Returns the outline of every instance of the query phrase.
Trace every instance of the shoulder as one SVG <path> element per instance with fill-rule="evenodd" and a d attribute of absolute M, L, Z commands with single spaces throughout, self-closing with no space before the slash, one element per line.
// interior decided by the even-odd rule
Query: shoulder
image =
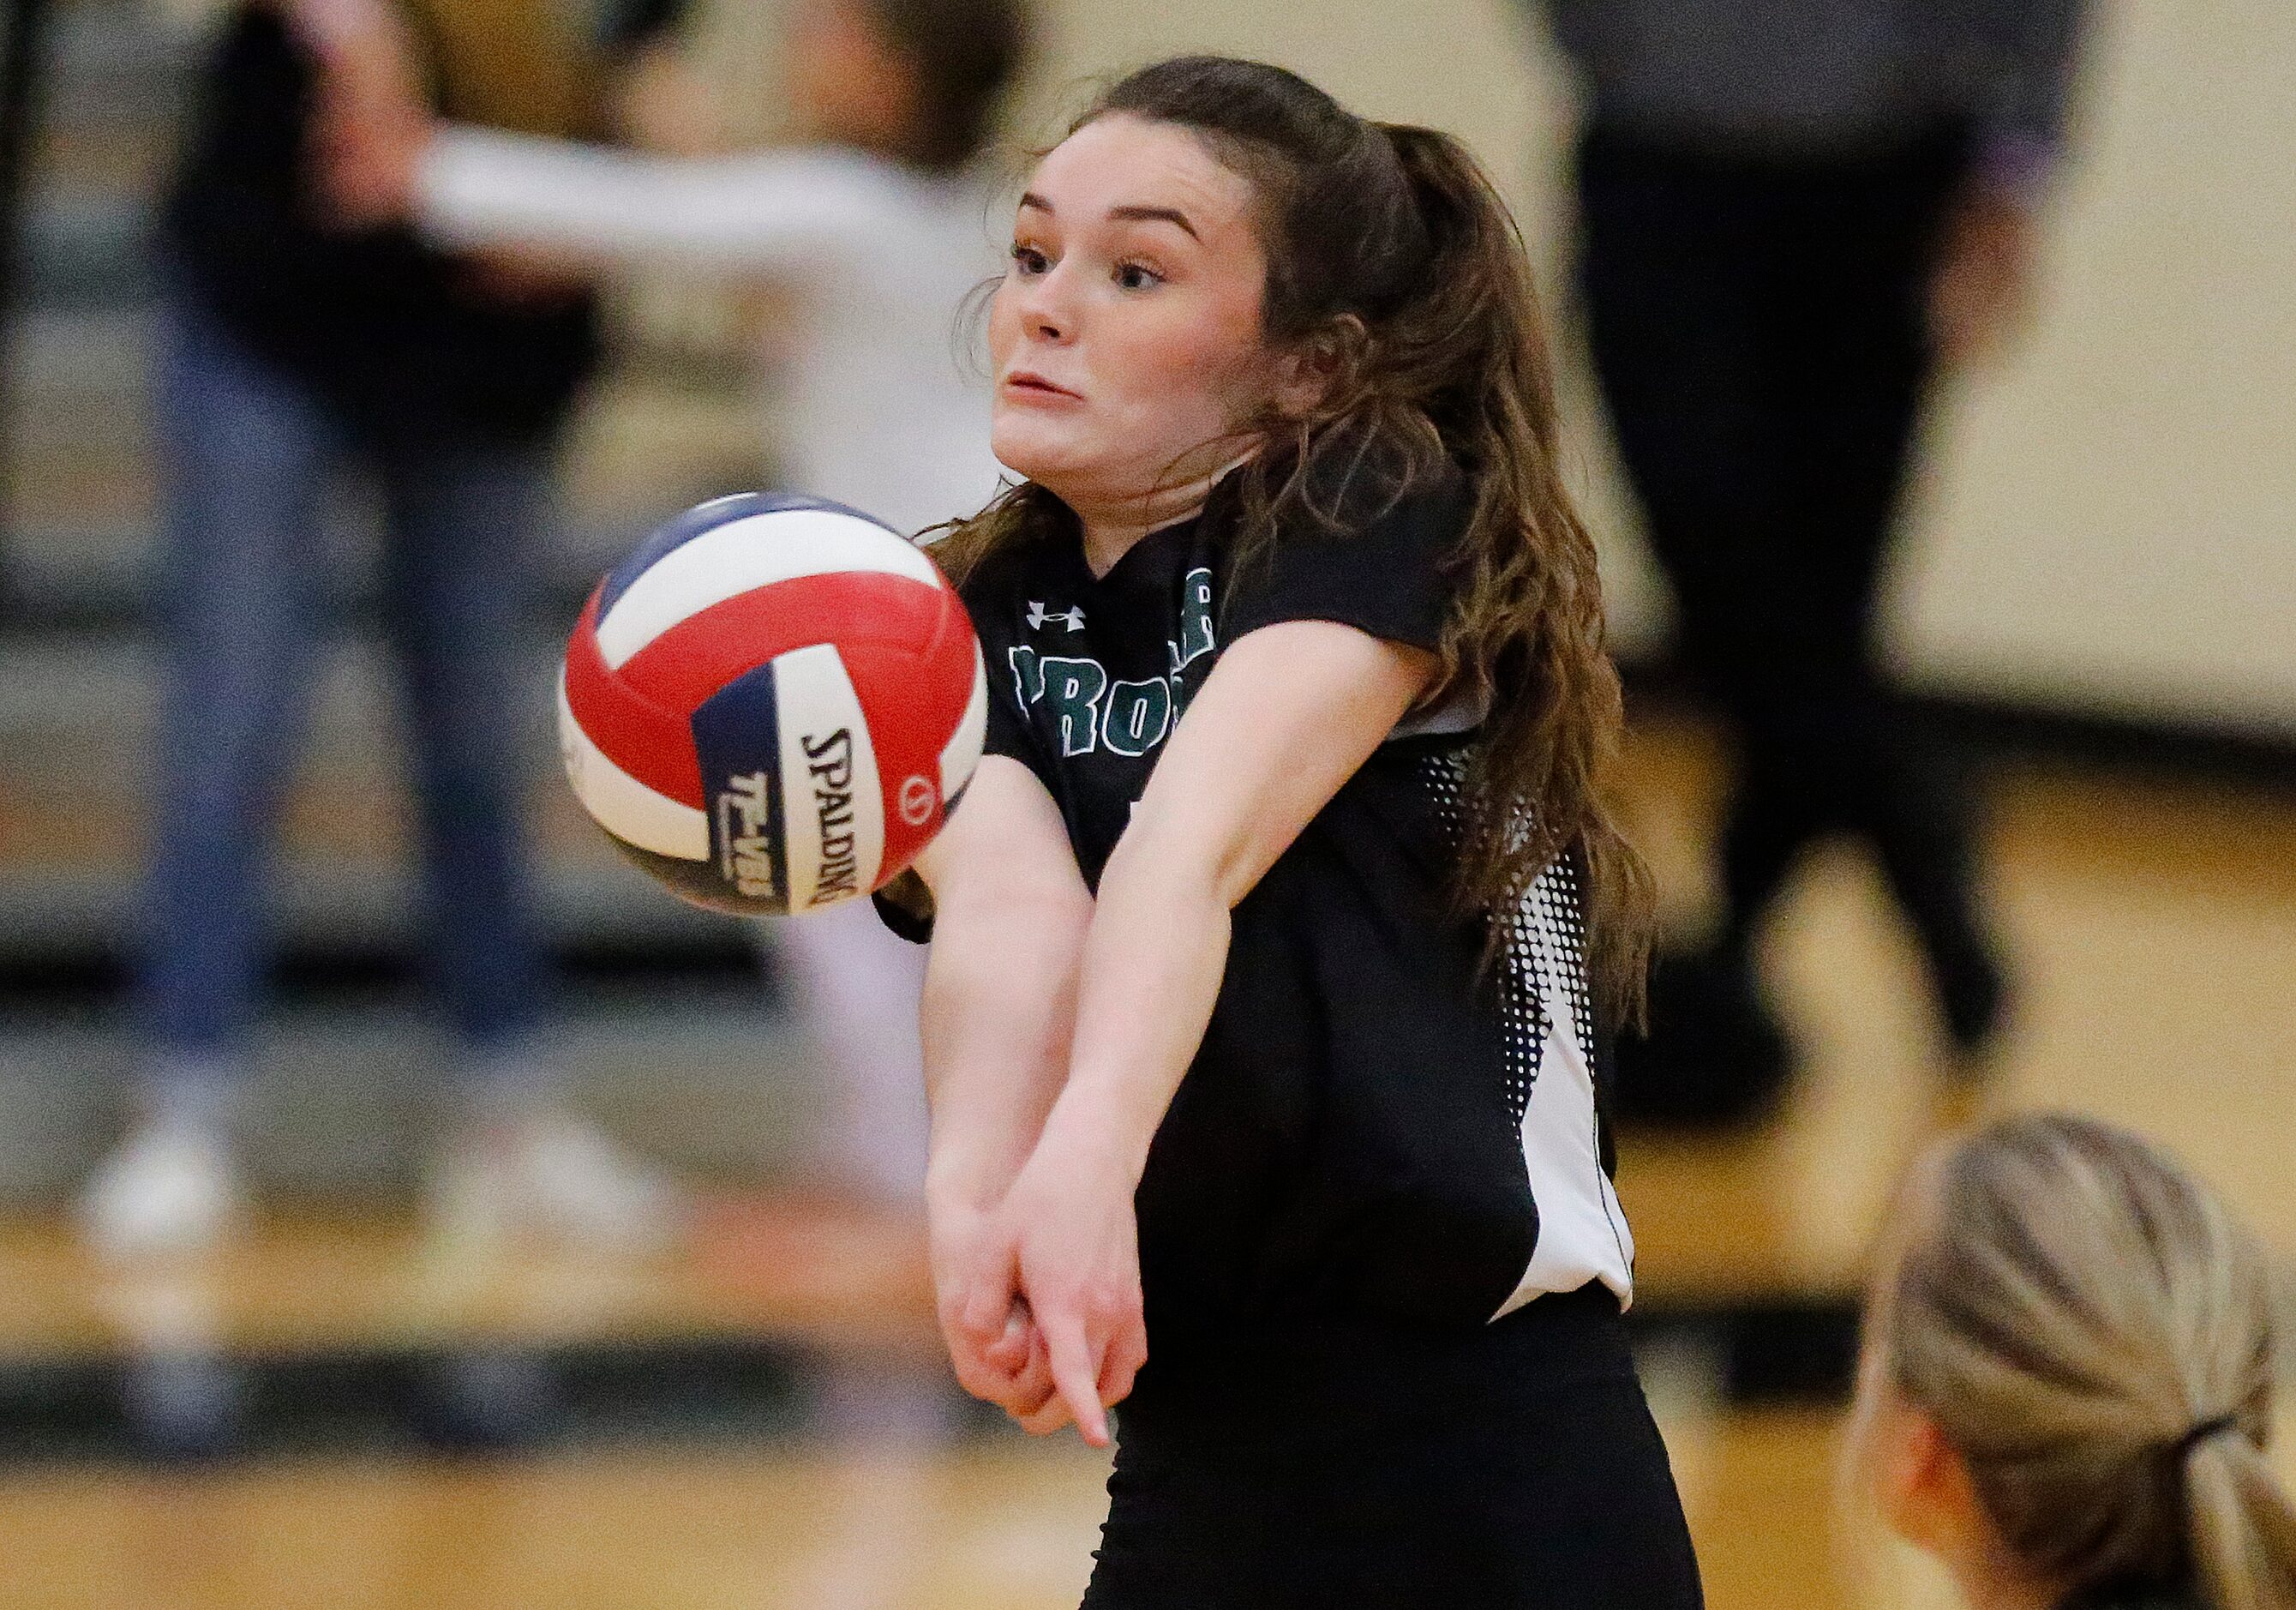
<path fill-rule="evenodd" d="M 1290 551 L 1293 562 L 1313 564 L 1357 557 L 1385 571 L 1443 572 L 1463 544 L 1474 511 L 1474 486 L 1465 471 L 1447 455 L 1420 457 L 1375 444 L 1363 451 L 1323 452 L 1308 468 L 1275 533 L 1276 552 Z"/>
<path fill-rule="evenodd" d="M 1013 538 L 976 560 L 955 588 L 978 626 L 1023 606 L 1022 596 L 1033 584 L 1044 562 L 1048 538 L 1041 535 L 1022 535 Z"/>
<path fill-rule="evenodd" d="M 1279 536 L 1293 541 L 1317 536 L 1412 539 L 1413 545 L 1445 551 L 1463 538 L 1473 509 L 1473 487 L 1466 472 L 1448 455 L 1423 458 L 1375 444 L 1358 451 L 1328 451 L 1318 454 L 1305 472 L 1300 508 Z"/>
<path fill-rule="evenodd" d="M 1288 620 L 1322 620 L 1349 625 L 1396 644 L 1431 651 L 1439 648 L 1456 604 L 1457 560 L 1472 508 L 1466 476 L 1446 459 L 1414 464 L 1399 456 L 1368 450 L 1358 453 L 1322 453 L 1300 476 L 1300 484 L 1278 495 L 1278 528 L 1265 540 L 1237 533 L 1223 604 L 1229 637 Z"/>

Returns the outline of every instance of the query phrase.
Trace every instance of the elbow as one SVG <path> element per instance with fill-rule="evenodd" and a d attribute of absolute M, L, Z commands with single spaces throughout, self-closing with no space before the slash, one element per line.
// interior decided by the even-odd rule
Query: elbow
<path fill-rule="evenodd" d="M 984 937 L 1001 936 L 995 942 L 1008 943 L 1017 935 L 1054 942 L 1062 934 L 1079 934 L 1090 924 L 1095 905 L 1093 895 L 1079 879 L 1034 878 L 1014 867 L 1009 875 L 983 883 L 973 880 L 945 893 L 936 891 L 939 908 L 936 926 L 941 935 L 977 929 Z"/>
<path fill-rule="evenodd" d="M 1095 905 L 1093 894 L 1078 879 L 1070 883 L 1048 886 L 1031 891 L 1027 899 L 1037 918 L 1052 931 L 1080 933 L 1090 925 Z"/>
<path fill-rule="evenodd" d="M 1117 899 L 1128 903 L 1146 899 L 1174 908 L 1212 908 L 1223 915 L 1233 909 L 1257 882 L 1258 873 L 1241 849 L 1232 850 L 1173 837 L 1134 831 L 1127 833 L 1115 848 L 1103 873 L 1100 886 L 1103 901 Z"/>

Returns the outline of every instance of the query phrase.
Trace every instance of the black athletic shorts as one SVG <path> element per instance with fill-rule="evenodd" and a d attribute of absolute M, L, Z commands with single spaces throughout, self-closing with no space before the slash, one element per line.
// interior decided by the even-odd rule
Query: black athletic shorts
<path fill-rule="evenodd" d="M 1410 1332 L 1357 1323 L 1322 1324 L 1276 1333 L 1157 1348 L 1118 1414 L 1119 1447 L 1110 1483 L 1111 1508 L 1083 1610 L 1701 1610 L 1702 1598 L 1693 1550 L 1665 1451 L 1634 1372 L 1617 1303 L 1607 1289 L 1592 1285 L 1570 1294 L 1544 1296 L 1495 1324 L 1472 1330 Z"/>

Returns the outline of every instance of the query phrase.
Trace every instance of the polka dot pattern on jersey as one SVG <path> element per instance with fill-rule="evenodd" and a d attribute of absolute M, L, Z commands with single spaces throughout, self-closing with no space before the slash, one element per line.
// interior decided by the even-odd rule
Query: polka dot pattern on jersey
<path fill-rule="evenodd" d="M 1547 1003 L 1567 1003 L 1571 1027 L 1581 1047 L 1593 1045 L 1593 1017 L 1585 957 L 1584 907 L 1578 868 L 1572 858 L 1563 856 L 1546 867 L 1505 918 L 1507 924 L 1501 993 L 1505 1091 L 1513 1126 L 1520 1129 L 1538 1076 L 1543 1048 L 1551 1026 Z M 1446 830 L 1456 838 L 1464 826 L 1465 757 L 1457 752 L 1424 758 L 1419 774 Z"/>

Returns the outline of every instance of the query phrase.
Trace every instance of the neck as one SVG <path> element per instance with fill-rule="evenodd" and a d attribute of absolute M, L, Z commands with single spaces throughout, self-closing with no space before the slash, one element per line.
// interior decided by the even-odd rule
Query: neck
<path fill-rule="evenodd" d="M 1252 456 L 1247 451 L 1206 472 L 1180 482 L 1106 501 L 1063 496 L 1079 522 L 1086 565 L 1096 579 L 1107 574 L 1139 540 L 1154 531 L 1192 518 L 1201 511 L 1217 482 Z"/>

